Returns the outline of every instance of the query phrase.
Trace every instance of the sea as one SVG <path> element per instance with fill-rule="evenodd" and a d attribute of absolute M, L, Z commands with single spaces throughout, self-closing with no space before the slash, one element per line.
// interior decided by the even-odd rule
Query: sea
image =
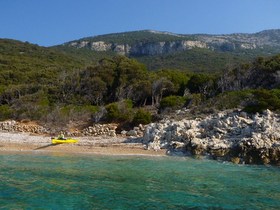
<path fill-rule="evenodd" d="M 183 209 L 280 209 L 280 168 L 274 166 L 252 165 L 238 165 L 227 162 L 222 162 L 205 159 L 198 159 L 189 157 L 112 156 L 52 153 L 8 154 L 0 154 L 0 209 L 103 209 Z"/>

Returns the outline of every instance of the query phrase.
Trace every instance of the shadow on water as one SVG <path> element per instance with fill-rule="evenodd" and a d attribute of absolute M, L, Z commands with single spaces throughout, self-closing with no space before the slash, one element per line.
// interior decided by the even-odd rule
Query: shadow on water
<path fill-rule="evenodd" d="M 47 144 L 49 145 L 45 145 L 34 149 L 35 150 L 44 149 L 45 148 L 52 147 L 60 144 Z"/>

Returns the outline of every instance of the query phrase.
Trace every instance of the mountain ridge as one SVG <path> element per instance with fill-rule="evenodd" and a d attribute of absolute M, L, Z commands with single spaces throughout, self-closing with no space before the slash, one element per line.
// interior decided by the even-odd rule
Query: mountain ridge
<path fill-rule="evenodd" d="M 270 29 L 254 33 L 238 33 L 214 35 L 204 34 L 177 34 L 166 32 L 151 30 L 146 30 L 126 32 L 107 34 L 84 38 L 64 43 L 56 47 L 65 51 L 73 50 L 77 51 L 83 49 L 97 53 L 107 53 L 123 55 L 129 57 L 134 58 L 148 66 L 149 70 L 155 70 L 159 68 L 167 68 L 188 69 L 194 71 L 220 71 L 229 65 L 234 65 L 239 63 L 252 61 L 255 57 L 262 56 L 270 56 L 280 53 L 280 29 Z M 212 62 L 214 64 L 210 66 L 205 64 L 201 65 L 201 57 L 206 57 L 206 61 Z"/>
<path fill-rule="evenodd" d="M 164 31 L 148 30 L 133 31 L 127 32 L 113 33 L 101 35 L 87 37 L 76 40 L 71 41 L 61 44 L 68 46 L 72 46 L 80 48 L 88 46 L 89 43 L 99 42 L 103 41 L 105 43 L 124 44 L 133 45 L 140 42 L 151 43 L 156 42 L 167 41 L 201 41 L 205 43 L 218 42 L 231 42 L 233 41 L 242 43 L 253 44 L 260 46 L 269 46 L 277 44 L 277 46 L 280 46 L 280 29 L 270 29 L 254 33 L 243 33 L 221 34 L 178 34 Z M 278 41 L 278 43 L 272 43 L 268 41 L 273 39 L 278 38 L 273 41 Z M 92 50 L 99 50 L 93 47 Z M 208 46 L 211 47 L 211 44 Z M 242 48 L 242 44 L 240 47 Z"/>

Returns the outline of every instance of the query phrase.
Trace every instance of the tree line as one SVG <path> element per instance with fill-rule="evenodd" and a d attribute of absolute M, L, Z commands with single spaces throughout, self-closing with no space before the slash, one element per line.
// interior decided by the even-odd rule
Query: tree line
<path fill-rule="evenodd" d="M 32 78 L 27 73 L 25 82 L 21 82 L 16 75 L 2 71 L 0 77 L 1 82 L 0 95 L 0 115 L 2 119 L 12 118 L 17 119 L 30 119 L 53 123 L 66 123 L 73 120 L 93 121 L 97 122 L 101 120 L 135 123 L 149 123 L 152 119 L 152 114 L 150 107 L 162 112 L 183 107 L 202 110 L 207 108 L 222 109 L 241 107 L 250 112 L 260 111 L 267 108 L 278 110 L 280 106 L 280 60 L 280 55 L 268 58 L 258 57 L 253 63 L 239 65 L 233 68 L 227 69 L 218 74 L 205 74 L 169 69 L 154 71 L 148 71 L 146 66 L 133 59 L 122 56 L 101 59 L 94 65 L 82 68 L 66 68 L 59 71 L 40 71 L 29 74 L 38 77 Z"/>

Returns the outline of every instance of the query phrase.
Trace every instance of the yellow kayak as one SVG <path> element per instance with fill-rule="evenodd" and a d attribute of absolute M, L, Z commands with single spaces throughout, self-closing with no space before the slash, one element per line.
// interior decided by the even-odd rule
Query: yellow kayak
<path fill-rule="evenodd" d="M 54 139 L 56 138 L 52 139 L 52 144 L 56 144 L 71 143 L 77 143 L 78 141 L 79 140 L 73 139 L 64 139 L 66 140 L 58 139 Z"/>

